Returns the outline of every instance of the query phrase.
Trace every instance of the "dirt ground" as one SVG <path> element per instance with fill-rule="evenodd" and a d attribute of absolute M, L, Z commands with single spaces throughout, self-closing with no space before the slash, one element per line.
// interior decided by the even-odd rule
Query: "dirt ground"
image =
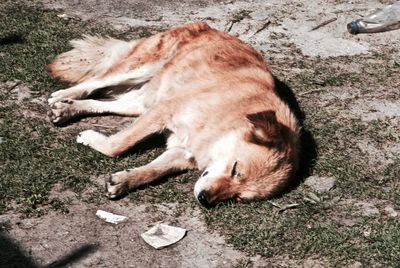
<path fill-rule="evenodd" d="M 63 214 L 51 212 L 45 216 L 20 220 L 17 215 L 5 216 L 10 221 L 17 224 L 18 228 L 14 228 L 10 233 L 27 250 L 39 267 L 49 265 L 53 267 L 233 267 L 235 263 L 246 255 L 226 245 L 221 235 L 208 231 L 198 209 L 177 213 L 175 203 L 131 205 L 128 201 L 123 200 L 116 202 L 111 202 L 100 206 L 73 202 L 68 206 L 69 214 Z M 180 226 L 188 230 L 186 237 L 177 244 L 164 249 L 158 250 L 153 249 L 142 240 L 140 234 L 146 231 L 155 224 L 161 222 L 176 226 Z M 97 208 L 129 217 L 127 221 L 116 225 L 104 222 L 95 216 Z M 63 192 L 62 198 L 74 197 L 73 193 Z"/>
<path fill-rule="evenodd" d="M 377 170 L 398 162 L 400 149 L 398 132 L 400 128 L 400 91 L 399 67 L 390 79 L 384 75 L 386 63 L 393 70 L 393 66 L 400 65 L 400 31 L 354 36 L 347 33 L 346 24 L 352 20 L 386 5 L 389 1 L 348 1 L 336 0 L 300 1 L 254 0 L 199 1 L 123 0 L 37 0 L 35 5 L 67 15 L 68 19 L 104 23 L 120 31 L 128 31 L 134 27 L 165 29 L 174 25 L 201 20 L 208 22 L 212 27 L 229 32 L 256 47 L 271 63 L 275 75 L 292 82 L 292 86 L 306 115 L 323 113 L 324 119 L 312 125 L 316 128 L 324 124 L 356 121 L 361 124 L 384 121 L 386 127 L 378 133 L 395 133 L 391 137 L 377 141 L 363 134 L 353 141 L 352 154 L 366 156 L 363 161 L 366 166 L 374 166 Z M 256 251 L 234 249 L 221 232 L 207 227 L 206 212 L 195 204 L 185 208 L 175 202 L 154 202 L 133 203 L 127 198 L 116 201 L 103 200 L 98 203 L 83 202 L 76 198 L 77 194 L 54 185 L 49 197 L 67 201 L 67 213 L 51 211 L 40 217 L 25 217 L 10 211 L 0 216 L 1 226 L 12 226 L 6 234 L 1 235 L 3 243 L 14 249 L 13 254 L 21 260 L 15 267 L 251 267 L 325 267 L 336 266 L 334 260 L 317 255 L 295 258 L 283 254 L 266 257 Z M 141 239 L 140 234 L 160 221 L 188 229 L 187 234 L 179 243 L 161 250 L 152 249 Z M 398 206 L 392 202 L 372 199 L 366 200 L 346 199 L 334 204 L 338 207 L 353 206 L 361 216 L 387 215 L 399 222 Z M 97 208 L 129 217 L 127 221 L 118 225 L 106 223 L 95 216 Z M 44 105 L 46 96 L 32 96 L 23 87 L 16 93 L 15 102 L 25 99 L 32 99 Z M 334 218 L 330 219 L 350 227 L 359 222 L 358 218 Z M 359 74 L 363 81 L 354 87 L 346 73 Z M 362 259 L 354 258 L 347 263 L 347 267 L 364 267 Z M 326 68 L 335 70 L 343 76 L 328 76 L 323 73 Z M 92 121 L 84 121 L 66 128 L 83 127 L 87 129 Z M 310 29 L 332 18 L 336 20 L 316 30 Z M 337 142 L 342 148 L 346 148 L 346 136 L 341 136 Z M 338 148 L 326 149 L 320 159 L 330 158 L 330 151 Z M 368 57 L 368 68 L 364 68 L 363 61 Z M 372 55 L 377 55 L 375 69 Z M 350 122 L 347 127 L 349 133 L 353 130 Z M 315 68 L 322 67 L 322 76 Z M 88 199 L 94 189 L 88 189 Z M 378 71 L 380 82 L 374 78 Z M 125 123 L 127 119 L 122 119 L 116 123 Z M 377 261 L 376 267 L 385 267 Z M 307 65 L 301 66 L 300 61 L 305 61 Z M 379 57 L 383 53 L 386 58 Z"/>

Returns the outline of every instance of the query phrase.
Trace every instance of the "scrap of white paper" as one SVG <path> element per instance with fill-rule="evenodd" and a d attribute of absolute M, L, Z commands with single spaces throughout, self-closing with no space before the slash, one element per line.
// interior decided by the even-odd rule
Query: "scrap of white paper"
<path fill-rule="evenodd" d="M 101 210 L 97 210 L 96 215 L 97 216 L 102 219 L 110 223 L 117 224 L 127 219 L 127 217 L 119 215 L 118 215 L 108 212 Z"/>
<path fill-rule="evenodd" d="M 165 224 L 157 224 L 146 232 L 141 234 L 141 236 L 145 241 L 147 243 L 156 249 L 160 249 L 175 243 L 182 239 L 186 233 L 186 229 L 181 228 L 167 225 Z"/>

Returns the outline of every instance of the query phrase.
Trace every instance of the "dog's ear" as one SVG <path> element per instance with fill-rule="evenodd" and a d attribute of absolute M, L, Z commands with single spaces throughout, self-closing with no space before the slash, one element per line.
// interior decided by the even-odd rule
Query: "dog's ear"
<path fill-rule="evenodd" d="M 253 143 L 265 145 L 270 146 L 276 144 L 280 141 L 280 125 L 277 119 L 274 111 L 269 110 L 267 111 L 259 112 L 254 114 L 250 114 L 246 116 L 249 121 L 252 125 L 252 129 L 248 136 L 248 140 Z"/>

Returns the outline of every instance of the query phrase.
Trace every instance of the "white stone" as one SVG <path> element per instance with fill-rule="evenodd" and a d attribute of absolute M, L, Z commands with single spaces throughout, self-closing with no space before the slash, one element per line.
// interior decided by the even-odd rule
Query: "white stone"
<path fill-rule="evenodd" d="M 386 206 L 384 209 L 385 213 L 390 217 L 394 218 L 398 216 L 398 212 L 394 210 L 395 209 L 391 206 Z"/>
<path fill-rule="evenodd" d="M 326 192 L 330 190 L 335 186 L 336 180 L 334 177 L 321 177 L 316 175 L 308 177 L 305 181 L 304 184 L 308 186 L 317 192 L 320 193 Z"/>

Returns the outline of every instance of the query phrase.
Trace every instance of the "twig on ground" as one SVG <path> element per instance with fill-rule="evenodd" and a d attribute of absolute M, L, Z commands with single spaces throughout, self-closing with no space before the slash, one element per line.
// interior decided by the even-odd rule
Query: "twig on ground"
<path fill-rule="evenodd" d="M 282 212 L 288 209 L 290 209 L 298 207 L 301 204 L 295 203 L 294 203 L 286 205 L 281 205 L 277 203 L 272 201 L 268 201 L 268 203 L 269 203 L 273 206 L 279 209 L 279 212 Z"/>
<path fill-rule="evenodd" d="M 289 204 L 282 207 L 279 211 L 280 212 L 282 212 L 286 210 L 295 208 L 299 206 L 301 204 L 295 203 L 291 204 Z"/>
<path fill-rule="evenodd" d="M 301 96 L 302 96 L 310 94 L 319 92 L 325 90 L 322 88 L 317 88 L 319 89 L 308 90 L 310 91 L 301 92 L 296 95 Z"/>
<path fill-rule="evenodd" d="M 253 36 L 257 34 L 267 28 L 271 23 L 271 21 L 268 21 L 266 22 L 258 29 L 256 31 L 253 35 Z"/>
<path fill-rule="evenodd" d="M 8 92 L 10 92 L 16 88 L 17 86 L 21 85 L 22 81 L 18 80 L 15 80 L 14 83 L 15 84 L 13 84 L 8 88 Z"/>
<path fill-rule="evenodd" d="M 326 21 L 322 22 L 322 23 L 312 28 L 310 31 L 313 31 L 318 29 L 322 27 L 327 25 L 328 24 L 333 22 L 337 20 L 337 18 L 333 18 L 331 19 L 330 19 Z"/>
<path fill-rule="evenodd" d="M 232 28 L 235 22 L 232 20 L 230 21 L 229 22 L 229 23 L 225 31 L 226 32 L 230 32 L 230 31 Z"/>
<path fill-rule="evenodd" d="M 230 20 L 228 25 L 225 31 L 226 32 L 230 32 L 230 31 L 235 23 L 239 22 L 246 18 L 249 18 L 249 13 L 250 15 L 251 11 L 245 10 L 241 10 L 241 11 L 233 15 L 232 19 Z"/>

